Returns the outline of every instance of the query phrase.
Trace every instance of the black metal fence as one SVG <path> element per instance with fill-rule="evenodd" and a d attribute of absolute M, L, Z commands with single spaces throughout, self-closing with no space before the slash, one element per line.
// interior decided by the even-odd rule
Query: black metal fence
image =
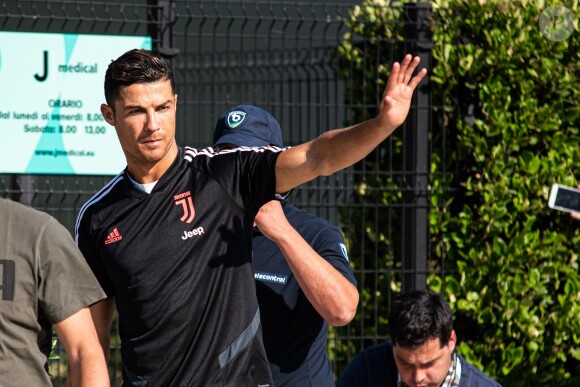
<path fill-rule="evenodd" d="M 196 147 L 209 146 L 216 117 L 227 108 L 240 103 L 256 104 L 271 112 L 281 123 L 286 145 L 295 145 L 315 137 L 325 131 L 371 117 L 376 111 L 376 106 L 354 92 L 353 84 L 361 80 L 350 76 L 349 63 L 339 56 L 338 47 L 348 30 L 344 22 L 357 3 L 351 0 L 294 2 L 286 1 L 213 0 L 203 1 L 163 0 L 156 1 L 0 0 L 0 30 L 118 35 L 151 35 L 154 49 L 170 58 L 174 66 L 179 97 L 177 130 L 178 144 Z M 430 238 L 428 230 L 428 191 L 432 148 L 444 146 L 431 131 L 436 118 L 427 80 L 416 96 L 409 120 L 393 139 L 387 140 L 363 162 L 332 176 L 318 179 L 294 191 L 291 200 L 299 207 L 338 224 L 345 235 L 361 294 L 359 313 L 351 326 L 330 330 L 329 352 L 338 376 L 352 355 L 368 345 L 387 338 L 386 314 L 392 293 L 402 289 L 425 288 L 427 274 L 442 266 L 430 263 Z M 110 178 L 100 176 L 15 175 L 0 175 L 0 194 L 52 214 L 72 231 L 78 209 Z M 389 62 L 399 59 L 400 52 L 412 52 L 421 55 L 425 66 L 430 66 L 429 30 L 425 26 L 431 11 L 426 2 L 385 1 L 385 6 L 406 13 L 403 39 L 385 39 L 370 44 L 363 35 L 356 38 L 359 45 L 381 44 Z M 64 385 L 65 355 L 58 344 L 50 365 L 55 385 Z M 110 370 L 113 383 L 117 385 L 120 375 L 118 341 L 114 341 L 113 355 Z M 367 63 L 366 70 L 381 78 L 379 68 L 391 63 Z M 378 84 L 367 84 L 366 89 L 379 99 L 382 91 Z M 400 200 L 385 200 L 384 192 Z M 1 99 L 10 97 L 10 93 L 2 92 Z M 99 88 L 85 93 L 103 93 Z"/>

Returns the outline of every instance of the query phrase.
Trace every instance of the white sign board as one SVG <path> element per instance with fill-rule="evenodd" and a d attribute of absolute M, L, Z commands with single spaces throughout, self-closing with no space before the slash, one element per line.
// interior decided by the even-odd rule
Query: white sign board
<path fill-rule="evenodd" d="M 100 112 L 100 105 L 105 102 L 103 89 L 105 72 L 110 62 L 129 50 L 135 48 L 151 49 L 151 38 L 143 36 L 123 36 L 6 32 L 0 32 L 0 173 L 39 174 L 116 175 L 125 167 L 126 162 L 113 127 L 105 122 Z"/>

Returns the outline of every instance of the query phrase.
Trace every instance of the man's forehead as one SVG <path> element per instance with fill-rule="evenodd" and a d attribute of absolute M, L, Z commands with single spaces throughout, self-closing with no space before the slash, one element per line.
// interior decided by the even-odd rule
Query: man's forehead
<path fill-rule="evenodd" d="M 432 362 L 438 359 L 443 355 L 449 352 L 449 346 L 448 345 L 441 346 L 440 340 L 437 338 L 427 340 L 424 344 L 417 347 L 403 347 L 399 345 L 393 345 L 393 353 L 396 359 L 409 364 L 420 365 Z"/>
<path fill-rule="evenodd" d="M 166 81 L 161 81 L 150 83 L 136 83 L 120 87 L 118 95 L 117 102 L 120 102 L 124 105 L 160 104 L 166 103 L 168 101 L 172 101 L 175 97 L 170 83 L 167 79 Z"/>

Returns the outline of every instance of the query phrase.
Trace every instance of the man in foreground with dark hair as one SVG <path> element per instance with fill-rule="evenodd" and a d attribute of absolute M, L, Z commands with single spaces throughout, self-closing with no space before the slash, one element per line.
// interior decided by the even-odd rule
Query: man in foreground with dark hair
<path fill-rule="evenodd" d="M 452 325 L 452 313 L 450 307 L 440 294 L 427 290 L 413 292 L 401 295 L 393 301 L 389 315 L 389 332 L 392 343 L 388 342 L 367 348 L 353 359 L 346 369 L 339 382 L 338 387 L 368 386 L 373 387 L 492 387 L 501 385 L 480 371 L 455 352 L 457 338 Z"/>
<path fill-rule="evenodd" d="M 77 242 L 108 298 L 90 307 L 105 354 L 109 355 L 110 331 L 114 310 L 118 310 L 124 386 L 243 386 L 266 387 L 273 384 L 262 340 L 260 317 L 251 260 L 253 222 L 260 207 L 274 199 L 276 193 L 284 193 L 319 176 L 329 175 L 362 159 L 403 123 L 409 112 L 413 92 L 426 73 L 424 68 L 414 75 L 420 59 L 407 54 L 401 63 L 394 63 L 376 117 L 348 128 L 329 131 L 311 141 L 286 150 L 274 147 L 245 148 L 219 153 L 210 148 L 201 150 L 178 146 L 176 140 L 176 122 L 177 96 L 172 68 L 159 55 L 147 50 L 131 50 L 112 62 L 105 73 L 105 104 L 101 104 L 101 113 L 108 124 L 114 126 L 128 165 L 81 208 L 76 225 Z"/>

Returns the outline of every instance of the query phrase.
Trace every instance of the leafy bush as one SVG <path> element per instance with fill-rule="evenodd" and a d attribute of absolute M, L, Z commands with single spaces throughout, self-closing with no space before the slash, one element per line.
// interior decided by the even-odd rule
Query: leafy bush
<path fill-rule="evenodd" d="M 580 385 L 580 277 L 578 263 L 580 240 L 580 223 L 567 215 L 547 208 L 548 192 L 553 182 L 576 186 L 575 168 L 580 162 L 579 140 L 580 116 L 580 32 L 578 28 L 579 7 L 575 0 L 564 4 L 573 15 L 576 30 L 568 38 L 557 41 L 548 39 L 539 29 L 540 16 L 550 4 L 540 0 L 487 1 L 439 0 L 433 2 L 432 21 L 434 63 L 429 73 L 434 101 L 444 101 L 443 106 L 433 106 L 442 115 L 432 134 L 433 140 L 445 131 L 445 146 L 433 146 L 430 190 L 430 220 L 432 240 L 431 261 L 445 264 L 445 276 L 430 276 L 429 287 L 445 293 L 454 310 L 456 327 L 461 343 L 457 350 L 474 364 L 506 385 Z M 400 44 L 387 51 L 384 41 L 396 43 L 402 38 L 401 24 L 405 16 L 401 8 L 385 7 L 384 2 L 367 0 L 344 21 L 352 33 L 345 35 L 340 51 L 351 94 L 359 99 L 346 101 L 361 107 L 352 114 L 358 119 L 375 113 L 364 108 L 376 104 L 376 89 L 383 87 L 374 79 L 386 79 L 385 73 L 368 70 L 377 63 L 389 64 L 393 50 L 398 53 Z M 390 186 L 390 181 L 384 179 L 369 183 L 362 181 L 361 186 Z M 441 172 L 442 166 L 453 173 L 450 179 Z M 386 195 L 384 205 L 393 199 L 393 195 Z M 363 194 L 358 197 L 363 203 L 368 197 Z"/>

